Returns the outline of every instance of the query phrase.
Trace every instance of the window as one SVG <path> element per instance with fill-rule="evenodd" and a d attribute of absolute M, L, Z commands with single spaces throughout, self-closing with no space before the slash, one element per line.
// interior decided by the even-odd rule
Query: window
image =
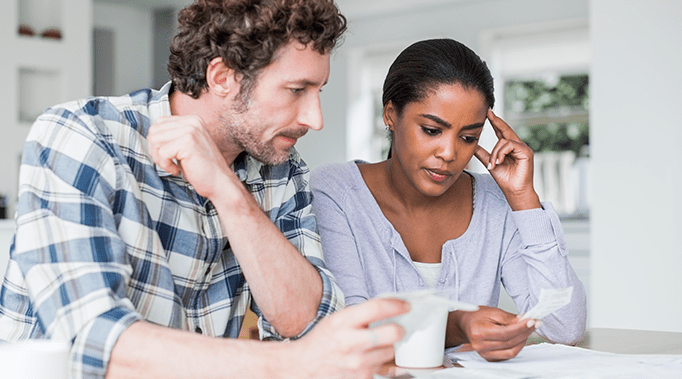
<path fill-rule="evenodd" d="M 535 151 L 535 189 L 543 200 L 552 202 L 558 213 L 567 216 L 587 216 L 589 212 L 586 183 L 589 164 L 589 141 L 588 92 L 589 78 L 587 74 L 550 75 L 536 79 L 509 79 L 504 84 L 504 104 L 506 121 L 512 125 L 519 137 Z"/>
<path fill-rule="evenodd" d="M 488 64 L 495 80 L 496 111 L 535 152 L 534 186 L 542 201 L 551 202 L 562 219 L 576 218 L 586 220 L 589 216 L 589 79 L 590 51 L 588 27 L 584 19 L 543 25 L 533 25 L 507 30 L 495 30 L 485 33 L 481 39 L 481 56 Z M 483 147 L 491 149 L 498 139 L 487 128 L 480 141 Z"/>

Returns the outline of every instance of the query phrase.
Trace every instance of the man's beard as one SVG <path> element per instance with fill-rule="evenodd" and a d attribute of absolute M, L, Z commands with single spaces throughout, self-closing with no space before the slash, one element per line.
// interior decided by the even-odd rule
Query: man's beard
<path fill-rule="evenodd" d="M 248 112 L 249 108 L 248 100 L 240 101 L 234 105 L 230 111 L 221 112 L 220 119 L 228 137 L 240 148 L 259 161 L 268 165 L 278 165 L 286 161 L 290 154 L 289 150 L 283 151 L 276 150 L 272 140 L 266 141 L 261 140 L 265 130 L 269 128 L 267 124 L 251 124 L 246 120 L 251 116 Z M 285 136 L 296 139 L 300 138 L 307 132 L 307 128 L 299 128 L 301 129 L 289 130 L 279 134 Z"/>

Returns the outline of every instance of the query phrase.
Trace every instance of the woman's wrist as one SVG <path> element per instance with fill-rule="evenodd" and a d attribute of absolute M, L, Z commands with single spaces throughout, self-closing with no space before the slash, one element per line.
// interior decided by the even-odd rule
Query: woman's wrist
<path fill-rule="evenodd" d="M 542 207 L 539 197 L 535 191 L 532 188 L 531 190 L 523 193 L 511 194 L 505 194 L 507 201 L 509 205 L 513 211 L 520 211 L 533 209 L 537 209 Z"/>
<path fill-rule="evenodd" d="M 452 347 L 460 345 L 469 342 L 464 329 L 464 320 L 468 312 L 460 311 L 449 312 L 448 320 L 446 336 L 446 347 Z"/>

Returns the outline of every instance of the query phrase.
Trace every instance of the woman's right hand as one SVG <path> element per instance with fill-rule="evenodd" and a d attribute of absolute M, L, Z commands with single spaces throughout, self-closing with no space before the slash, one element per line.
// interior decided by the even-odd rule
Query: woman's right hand
<path fill-rule="evenodd" d="M 460 344 L 467 343 L 487 361 L 498 361 L 505 360 L 515 357 L 525 345 L 529 336 L 540 325 L 538 320 L 520 320 L 518 316 L 494 307 L 480 306 L 478 311 L 470 312 L 460 311 L 450 312 L 446 342 L 447 346 L 455 346 Z"/>

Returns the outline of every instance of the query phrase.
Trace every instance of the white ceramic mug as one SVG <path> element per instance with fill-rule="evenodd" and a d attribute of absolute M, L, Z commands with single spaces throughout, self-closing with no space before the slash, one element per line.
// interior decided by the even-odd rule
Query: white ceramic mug
<path fill-rule="evenodd" d="M 15 343 L 0 343 L 0 377 L 5 378 L 38 379 L 69 379 L 68 367 L 70 344 L 62 341 L 38 340 L 28 340 Z"/>
<path fill-rule="evenodd" d="M 409 368 L 428 368 L 441 366 L 443 361 L 447 320 L 449 313 L 447 307 L 434 307 L 428 318 L 427 324 L 415 331 L 398 342 L 394 344 L 395 352 L 395 362 L 397 366 Z"/>

